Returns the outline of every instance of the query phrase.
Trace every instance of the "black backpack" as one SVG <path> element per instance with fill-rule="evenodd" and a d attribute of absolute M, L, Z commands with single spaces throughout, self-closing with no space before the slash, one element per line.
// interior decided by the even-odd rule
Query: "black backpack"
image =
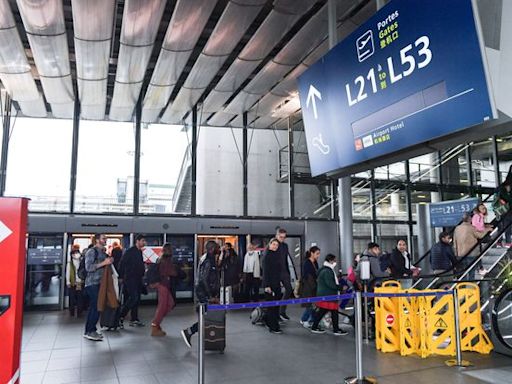
<path fill-rule="evenodd" d="M 87 250 L 84 255 L 80 260 L 79 266 L 77 272 L 77 276 L 84 282 L 85 282 L 87 275 L 87 271 L 85 267 L 85 257 L 87 253 L 90 250 Z M 98 250 L 94 247 L 92 248 L 95 254 L 94 260 L 96 261 L 98 258 Z"/>
<path fill-rule="evenodd" d="M 386 252 L 384 252 L 379 258 L 379 262 L 381 271 L 383 272 L 387 270 L 387 269 L 391 267 L 391 254 Z"/>
<path fill-rule="evenodd" d="M 160 281 L 159 264 L 157 263 L 150 263 L 152 264 L 148 264 L 147 269 L 145 273 L 144 279 L 144 283 L 147 287 L 153 284 L 159 283 Z"/>

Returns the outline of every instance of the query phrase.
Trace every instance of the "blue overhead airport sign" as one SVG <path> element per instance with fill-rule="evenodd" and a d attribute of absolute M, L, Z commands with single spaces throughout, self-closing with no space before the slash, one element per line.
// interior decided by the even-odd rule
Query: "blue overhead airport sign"
<path fill-rule="evenodd" d="M 464 213 L 469 213 L 476 207 L 479 202 L 479 198 L 471 198 L 469 199 L 455 200 L 429 204 L 430 222 L 431 227 L 452 227 L 458 225 L 461 221 Z"/>
<path fill-rule="evenodd" d="M 476 6 L 472 0 L 393 0 L 311 67 L 299 79 L 299 91 L 312 174 L 317 175 L 336 171 L 416 145 L 486 121 L 498 116 L 490 94 L 488 75 L 482 54 L 483 46 L 479 25 L 475 15 Z"/>

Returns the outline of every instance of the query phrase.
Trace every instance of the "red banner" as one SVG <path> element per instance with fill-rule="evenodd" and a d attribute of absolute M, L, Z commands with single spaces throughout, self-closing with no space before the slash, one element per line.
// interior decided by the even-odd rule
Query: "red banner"
<path fill-rule="evenodd" d="M 27 219 L 28 200 L 20 198 L 0 198 L 0 357 L 0 383 L 14 384 L 19 382 L 23 307 L 25 263 L 26 255 L 26 241 Z"/>

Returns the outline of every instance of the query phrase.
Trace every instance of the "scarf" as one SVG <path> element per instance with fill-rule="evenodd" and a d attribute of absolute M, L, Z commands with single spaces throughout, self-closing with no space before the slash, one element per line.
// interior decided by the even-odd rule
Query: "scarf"
<path fill-rule="evenodd" d="M 324 261 L 323 266 L 330 268 L 333 272 L 335 280 L 337 286 L 339 285 L 339 281 L 335 270 L 334 269 L 335 266 L 326 261 Z"/>

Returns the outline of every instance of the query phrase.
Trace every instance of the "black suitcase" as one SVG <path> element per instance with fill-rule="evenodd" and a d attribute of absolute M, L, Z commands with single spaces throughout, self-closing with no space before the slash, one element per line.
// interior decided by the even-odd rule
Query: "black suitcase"
<path fill-rule="evenodd" d="M 120 307 L 116 308 L 115 309 L 110 307 L 106 306 L 104 310 L 104 311 L 101 312 L 100 319 L 100 326 L 106 328 L 115 329 L 119 327 L 119 317 Z"/>
<path fill-rule="evenodd" d="M 226 311 L 210 311 L 205 314 L 204 322 L 205 328 L 205 350 L 211 351 L 215 351 L 224 352 L 226 345 L 225 333 L 226 323 Z"/>

